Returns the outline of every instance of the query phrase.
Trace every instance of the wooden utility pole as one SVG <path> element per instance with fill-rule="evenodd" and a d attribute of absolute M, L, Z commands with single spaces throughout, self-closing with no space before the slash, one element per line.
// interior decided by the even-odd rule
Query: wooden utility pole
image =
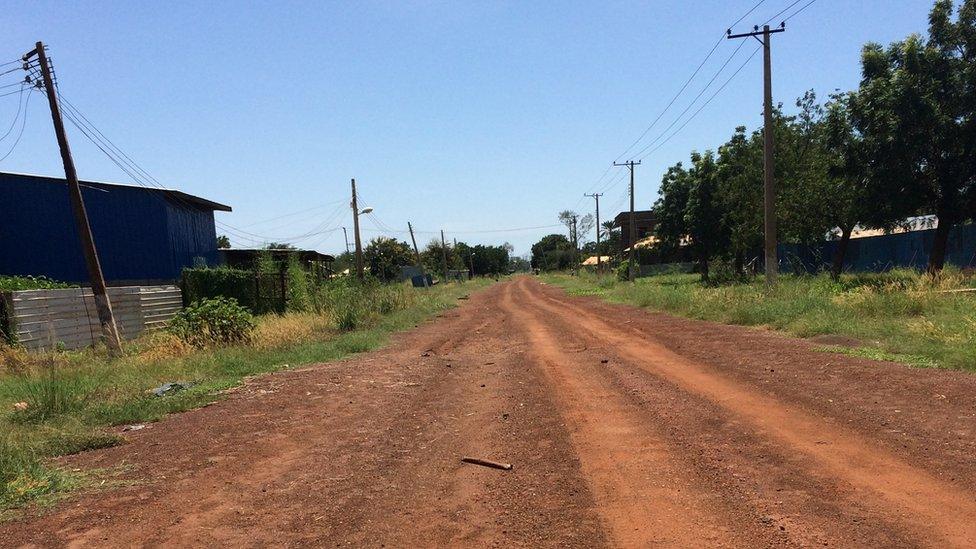
<path fill-rule="evenodd" d="M 767 287 L 776 285 L 778 272 L 777 243 L 777 227 L 775 210 L 776 194 L 774 174 L 774 132 L 772 114 L 771 66 L 771 34 L 785 31 L 785 23 L 781 23 L 779 28 L 773 30 L 766 24 L 760 31 L 758 26 L 754 27 L 754 32 L 733 35 L 729 29 L 727 35 L 729 39 L 748 37 L 754 37 L 763 45 L 764 59 L 764 234 L 765 275 Z"/>
<path fill-rule="evenodd" d="M 355 251 L 355 261 L 357 273 L 357 278 L 364 281 L 362 247 L 361 242 L 359 222 L 359 212 L 357 198 L 355 178 L 351 179 L 352 198 L 351 207 L 353 212 Z"/>
<path fill-rule="evenodd" d="M 602 272 L 602 253 L 600 249 L 600 236 L 601 228 L 600 221 L 599 198 L 604 193 L 595 193 L 591 194 L 584 194 L 584 196 L 595 198 L 596 212 L 596 226 L 597 272 Z"/>
<path fill-rule="evenodd" d="M 343 226 L 342 228 L 344 235 L 344 241 L 347 255 L 350 252 L 347 231 L 346 227 Z"/>
<path fill-rule="evenodd" d="M 636 241 L 635 205 L 634 182 L 634 171 L 635 165 L 640 165 L 641 161 L 630 161 L 622 163 L 613 162 L 614 166 L 628 166 L 630 173 L 630 178 L 629 193 L 630 201 L 629 224 L 629 241 L 630 243 L 628 261 L 628 280 L 632 282 L 635 280 L 634 261 L 634 253 Z"/>
<path fill-rule="evenodd" d="M 441 230 L 442 254 L 443 271 L 444 281 L 446 282 L 448 278 L 448 265 L 445 239 L 443 230 Z"/>
<path fill-rule="evenodd" d="M 415 254 L 417 267 L 421 274 L 423 281 L 424 287 L 429 289 L 426 274 L 423 266 L 421 257 L 419 251 L 415 238 L 411 223 L 408 221 L 408 228 L 411 238 Z"/>
<path fill-rule="evenodd" d="M 573 265 L 574 274 L 578 275 L 579 267 L 579 250 L 577 230 L 577 222 L 578 216 L 574 214 L 572 217 L 573 224 L 572 227 L 571 236 L 574 248 Z"/>
<path fill-rule="evenodd" d="M 37 55 L 59 147 L 68 186 L 70 204 L 74 214 L 90 279 L 94 301 L 101 328 L 102 335 L 112 353 L 121 353 L 121 343 L 102 271 L 73 161 L 65 131 L 49 62 L 42 42 L 37 42 L 35 50 L 24 55 L 23 60 L 27 63 L 33 55 Z"/>

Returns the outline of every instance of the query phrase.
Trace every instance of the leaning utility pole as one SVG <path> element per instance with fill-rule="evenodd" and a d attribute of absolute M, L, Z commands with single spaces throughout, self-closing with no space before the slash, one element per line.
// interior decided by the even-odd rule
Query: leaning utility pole
<path fill-rule="evenodd" d="M 415 254 L 417 265 L 422 277 L 423 281 L 424 287 L 429 289 L 426 274 L 424 270 L 420 254 L 416 242 L 413 231 L 412 226 L 410 222 L 408 222 L 408 228 L 411 238 Z"/>
<path fill-rule="evenodd" d="M 443 230 L 441 230 L 442 255 L 443 271 L 444 280 L 446 283 L 448 276 L 448 265 L 445 239 Z"/>
<path fill-rule="evenodd" d="M 348 255 L 350 251 L 348 237 L 346 227 L 343 226 L 342 229 L 343 229 L 345 246 L 346 248 L 346 252 Z"/>
<path fill-rule="evenodd" d="M 352 197 L 351 207 L 353 212 L 355 249 L 355 260 L 357 276 L 360 280 L 364 280 L 363 265 L 363 260 L 359 222 L 359 212 L 357 198 L 355 178 L 351 179 Z"/>
<path fill-rule="evenodd" d="M 595 199 L 596 207 L 596 228 L 597 272 L 602 272 L 602 253 L 600 249 L 600 236 L 601 228 L 600 221 L 599 198 L 604 193 L 595 193 L 591 194 L 583 194 L 587 197 L 592 197 Z"/>
<path fill-rule="evenodd" d="M 628 280 L 632 282 L 635 280 L 634 263 L 634 252 L 636 241 L 635 208 L 634 207 L 635 202 L 634 193 L 634 167 L 641 164 L 641 160 L 635 161 L 631 161 L 620 163 L 614 162 L 613 166 L 628 166 L 630 173 L 630 178 L 629 193 L 630 201 L 629 224 L 629 241 L 630 243 L 628 261 Z"/>
<path fill-rule="evenodd" d="M 25 69 L 33 55 L 37 55 L 65 172 L 69 194 L 69 200 L 74 214 L 91 283 L 93 296 L 103 336 L 111 352 L 116 353 L 121 352 L 121 343 L 97 252 L 68 142 L 66 135 L 48 59 L 42 42 L 37 42 L 34 50 L 24 55 Z"/>
<path fill-rule="evenodd" d="M 764 25 L 760 32 L 758 25 L 754 27 L 754 32 L 733 35 L 730 28 L 726 33 L 729 39 L 748 37 L 754 37 L 763 45 L 764 59 L 764 221 L 765 237 L 764 248 L 766 285 L 771 286 L 776 284 L 778 271 L 777 246 L 777 231 L 775 209 L 776 195 L 774 175 L 774 133 L 772 115 L 771 62 L 771 34 L 785 31 L 785 22 L 777 29 L 770 29 L 769 25 Z M 761 35 L 762 39 L 757 38 Z"/>

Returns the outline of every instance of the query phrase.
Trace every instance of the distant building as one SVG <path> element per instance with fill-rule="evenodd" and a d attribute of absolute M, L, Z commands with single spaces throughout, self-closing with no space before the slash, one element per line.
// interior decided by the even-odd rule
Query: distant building
<path fill-rule="evenodd" d="M 231 207 L 178 191 L 109 183 L 81 181 L 81 189 L 104 276 L 110 285 L 176 281 L 184 267 L 199 265 L 215 265 L 218 263 L 214 211 L 231 212 Z M 66 181 L 62 178 L 0 172 L 0 275 L 42 275 L 59 281 L 87 283 L 89 279 L 74 216 L 70 206 Z"/>
<path fill-rule="evenodd" d="M 638 241 L 652 235 L 656 224 L 656 216 L 653 210 L 634 211 L 636 239 Z M 621 231 L 620 246 L 618 252 L 621 254 L 631 246 L 630 235 L 630 212 L 626 211 L 618 214 L 614 219 L 615 227 L 619 227 Z"/>

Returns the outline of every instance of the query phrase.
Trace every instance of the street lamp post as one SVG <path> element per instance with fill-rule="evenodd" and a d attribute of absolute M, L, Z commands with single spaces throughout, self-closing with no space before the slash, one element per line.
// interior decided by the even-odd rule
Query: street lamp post
<path fill-rule="evenodd" d="M 363 258 L 359 222 L 359 215 L 371 213 L 374 209 L 370 207 L 365 208 L 360 211 L 358 206 L 355 180 L 354 177 L 351 181 L 352 197 L 351 206 L 353 213 L 354 228 L 355 250 L 356 254 L 355 259 L 357 274 L 357 278 L 362 281 L 364 279 L 363 268 Z"/>

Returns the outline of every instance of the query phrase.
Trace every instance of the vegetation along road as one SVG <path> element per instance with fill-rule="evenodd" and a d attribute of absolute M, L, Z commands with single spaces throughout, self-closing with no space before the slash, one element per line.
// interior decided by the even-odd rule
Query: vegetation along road
<path fill-rule="evenodd" d="M 958 546 L 976 546 L 976 446 L 976 378 L 963 372 L 913 368 L 820 351 L 808 342 L 772 332 L 685 319 L 578 297 L 523 275 L 473 294 L 463 305 L 396 337 L 387 348 L 342 360 L 253 378 L 223 402 L 168 418 L 128 435 L 129 443 L 70 457 L 68 465 L 83 468 L 125 468 L 126 483 L 118 489 L 84 492 L 39 515 L 20 517 L 0 525 L 0 546 L 80 544 L 99 546 L 161 545 L 546 546 Z M 464 455 L 514 464 L 510 472 L 461 462 Z"/>

